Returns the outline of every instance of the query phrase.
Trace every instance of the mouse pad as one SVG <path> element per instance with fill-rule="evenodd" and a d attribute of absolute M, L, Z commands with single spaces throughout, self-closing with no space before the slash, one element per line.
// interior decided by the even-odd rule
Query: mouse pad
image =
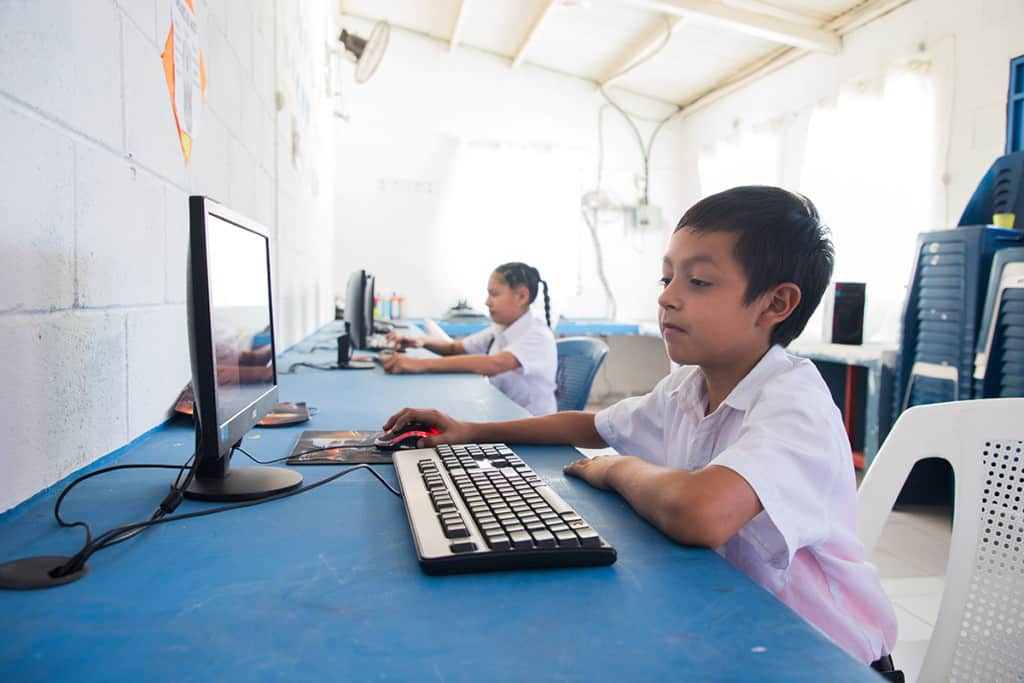
<path fill-rule="evenodd" d="M 352 430 L 326 431 L 309 430 L 302 432 L 285 463 L 292 465 L 357 464 L 392 464 L 391 453 L 379 450 L 373 444 L 375 439 L 383 433 L 379 431 L 356 431 Z"/>

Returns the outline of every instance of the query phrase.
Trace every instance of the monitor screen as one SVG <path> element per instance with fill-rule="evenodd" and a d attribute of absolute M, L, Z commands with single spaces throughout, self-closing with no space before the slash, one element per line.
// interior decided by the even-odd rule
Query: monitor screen
<path fill-rule="evenodd" d="M 230 467 L 231 454 L 246 433 L 278 403 L 270 271 L 270 244 L 265 230 L 257 223 L 204 197 L 191 197 L 190 202 L 190 229 L 187 302 L 196 435 L 195 474 L 184 495 L 205 500 L 244 500 L 263 497 L 299 486 L 302 477 L 285 469 L 273 467 Z"/>
<path fill-rule="evenodd" d="M 222 426 L 274 388 L 276 383 L 272 336 L 269 344 L 259 337 L 271 326 L 269 279 L 266 237 L 229 222 L 211 212 L 207 224 L 207 250 L 212 328 L 215 351 L 216 393 L 216 407 L 218 426 Z"/>

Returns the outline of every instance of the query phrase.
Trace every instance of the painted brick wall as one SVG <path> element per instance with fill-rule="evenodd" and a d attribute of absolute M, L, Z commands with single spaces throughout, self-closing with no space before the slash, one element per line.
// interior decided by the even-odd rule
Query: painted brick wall
<path fill-rule="evenodd" d="M 170 24 L 170 0 L 5 0 L 0 3 L 0 128 L 6 136 L 0 163 L 0 348 L 5 354 L 0 383 L 5 409 L 0 417 L 0 512 L 163 422 L 189 374 L 184 304 L 188 195 L 204 193 L 263 223 L 272 234 L 278 345 L 286 347 L 332 317 L 330 255 L 333 251 L 333 174 L 331 112 L 323 79 L 324 44 L 333 31 L 335 5 L 329 0 L 194 0 L 209 86 L 190 165 L 183 163 L 160 59 Z M 293 129 L 306 146 L 293 155 Z"/>

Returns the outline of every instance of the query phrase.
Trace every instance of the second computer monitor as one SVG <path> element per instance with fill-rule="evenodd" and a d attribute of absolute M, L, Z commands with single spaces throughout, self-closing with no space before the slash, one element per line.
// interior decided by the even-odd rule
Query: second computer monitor
<path fill-rule="evenodd" d="M 347 285 L 344 317 L 347 324 L 353 348 L 365 349 L 368 335 L 372 332 L 372 285 L 368 286 L 368 281 L 370 277 L 364 270 L 360 269 L 351 273 Z M 366 301 L 369 296 L 371 309 L 370 315 L 367 315 Z"/>

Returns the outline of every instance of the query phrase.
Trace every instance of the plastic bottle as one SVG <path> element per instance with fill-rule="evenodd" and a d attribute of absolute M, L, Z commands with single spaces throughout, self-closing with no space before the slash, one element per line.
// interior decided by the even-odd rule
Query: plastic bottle
<path fill-rule="evenodd" d="M 391 318 L 391 309 L 390 300 L 385 298 L 381 298 L 380 303 L 380 318 L 386 320 Z"/>
<path fill-rule="evenodd" d="M 397 320 L 402 318 L 402 302 L 405 300 L 401 297 L 397 296 L 397 293 L 393 291 L 389 301 L 390 303 L 390 311 L 392 319 Z"/>

